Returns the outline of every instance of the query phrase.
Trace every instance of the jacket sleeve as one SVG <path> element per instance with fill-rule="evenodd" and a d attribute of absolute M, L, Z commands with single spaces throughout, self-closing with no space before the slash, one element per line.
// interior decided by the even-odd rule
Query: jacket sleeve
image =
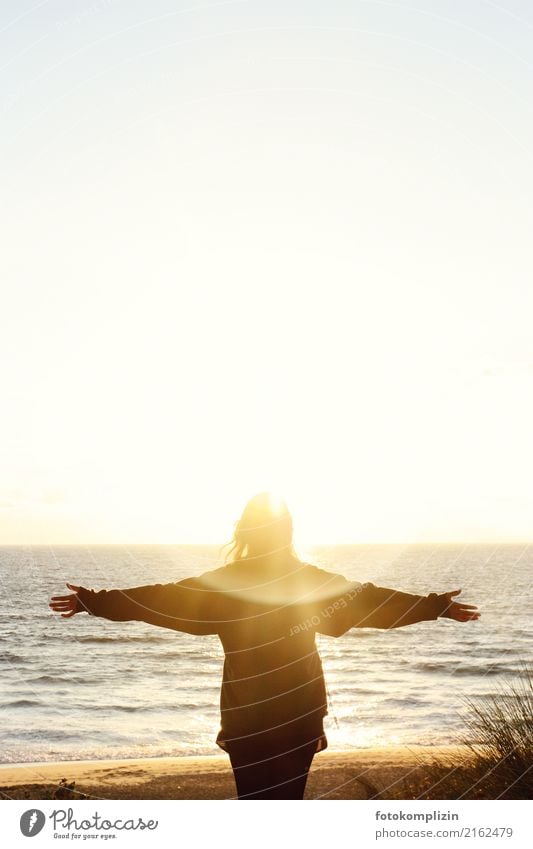
<path fill-rule="evenodd" d="M 81 587 L 78 593 L 78 603 L 81 611 L 85 611 L 91 615 L 105 618 L 114 621 L 141 621 L 158 626 L 197 635 L 218 633 L 218 600 L 217 593 L 208 589 L 202 583 L 201 578 L 189 578 L 177 583 L 149 585 L 123 589 L 103 590 L 97 592 Z"/>
<path fill-rule="evenodd" d="M 425 596 L 408 593 L 393 589 L 377 586 L 371 583 L 360 584 L 352 582 L 342 595 L 330 598 L 317 613 L 318 622 L 316 630 L 320 633 L 332 636 L 340 636 L 353 627 L 368 627 L 384 629 L 391 629 L 429 620 L 434 620 L 444 615 L 450 602 L 446 594 L 431 593 Z"/>

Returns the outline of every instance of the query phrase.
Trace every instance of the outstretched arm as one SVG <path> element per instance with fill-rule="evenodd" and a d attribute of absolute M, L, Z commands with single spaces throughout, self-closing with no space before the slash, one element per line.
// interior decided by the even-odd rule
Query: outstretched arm
<path fill-rule="evenodd" d="M 216 606 L 216 594 L 203 585 L 201 578 L 189 578 L 178 583 L 149 585 L 122 589 L 94 591 L 83 587 L 67 584 L 68 589 L 74 590 L 72 594 L 52 597 L 50 607 L 64 618 L 69 618 L 81 612 L 115 621 L 142 621 L 150 624 L 194 634 L 210 634 L 217 633 L 218 629 Z"/>
<path fill-rule="evenodd" d="M 475 605 L 462 604 L 453 600 L 462 590 L 457 590 L 441 594 L 433 593 L 423 596 L 377 586 L 371 583 L 361 584 L 353 583 L 347 588 L 344 594 L 324 605 L 320 611 L 320 623 L 316 629 L 321 633 L 339 637 L 352 627 L 370 627 L 384 629 L 391 629 L 442 617 L 453 619 L 459 623 L 478 619 L 480 615 Z"/>
<path fill-rule="evenodd" d="M 427 597 L 376 586 L 372 584 L 366 584 L 363 591 L 365 595 L 361 603 L 360 611 L 354 610 L 357 616 L 353 627 L 374 627 L 388 629 L 444 617 L 463 622 L 480 618 L 480 614 L 474 605 L 467 605 L 453 601 L 454 597 L 461 593 L 461 589 L 440 594 L 430 593 Z"/>

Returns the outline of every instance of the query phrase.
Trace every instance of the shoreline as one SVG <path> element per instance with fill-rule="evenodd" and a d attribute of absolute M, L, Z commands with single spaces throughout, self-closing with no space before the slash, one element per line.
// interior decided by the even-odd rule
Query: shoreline
<path fill-rule="evenodd" d="M 233 776 L 228 756 L 222 754 L 215 756 L 196 756 L 43 762 L 16 764 L 0 764 L 0 797 L 4 799 L 14 798 L 39 799 L 231 799 L 236 797 Z M 418 772 L 437 758 L 442 760 L 467 761 L 470 751 L 464 746 L 399 746 L 392 746 L 320 752 L 315 756 L 309 775 L 305 798 L 368 799 L 376 790 L 388 792 L 398 787 L 406 776 Z M 62 780 L 71 785 L 75 782 L 72 791 L 61 789 Z"/>

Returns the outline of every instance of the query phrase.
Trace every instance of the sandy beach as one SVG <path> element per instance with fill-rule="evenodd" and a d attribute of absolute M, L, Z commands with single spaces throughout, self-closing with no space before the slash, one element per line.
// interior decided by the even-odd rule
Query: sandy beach
<path fill-rule="evenodd" d="M 104 799 L 231 799 L 236 797 L 234 781 L 228 758 L 224 756 L 117 760 L 81 761 L 0 765 L 0 795 L 6 799 L 87 798 Z M 322 752 L 314 758 L 307 785 L 305 799 L 367 799 L 380 792 L 383 798 L 391 798 L 401 786 L 403 778 L 421 771 L 436 758 L 466 757 L 466 752 L 456 747 L 402 747 L 358 749 L 338 752 Z M 61 785 L 63 779 L 70 785 L 75 782 L 73 791 L 63 791 Z"/>

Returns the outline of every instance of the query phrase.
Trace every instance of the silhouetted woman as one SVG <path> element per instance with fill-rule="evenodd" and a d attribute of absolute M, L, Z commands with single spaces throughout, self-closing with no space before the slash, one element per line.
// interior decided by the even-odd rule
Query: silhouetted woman
<path fill-rule="evenodd" d="M 328 707 L 321 661 L 315 645 L 315 633 L 339 637 L 352 627 L 394 628 L 444 616 L 462 623 L 480 617 L 476 607 L 452 601 L 459 591 L 419 596 L 373 585 L 348 582 L 345 578 L 299 560 L 294 551 L 292 518 L 284 502 L 274 500 L 268 493 L 262 493 L 250 499 L 235 527 L 233 543 L 225 566 L 179 582 L 97 592 L 68 584 L 74 594 L 52 598 L 50 607 L 66 618 L 82 612 L 116 621 L 136 620 L 196 635 L 218 634 L 225 653 L 221 698 L 221 726 L 216 743 L 229 754 L 240 799 L 302 799 L 313 755 L 328 746 L 322 723 Z"/>

